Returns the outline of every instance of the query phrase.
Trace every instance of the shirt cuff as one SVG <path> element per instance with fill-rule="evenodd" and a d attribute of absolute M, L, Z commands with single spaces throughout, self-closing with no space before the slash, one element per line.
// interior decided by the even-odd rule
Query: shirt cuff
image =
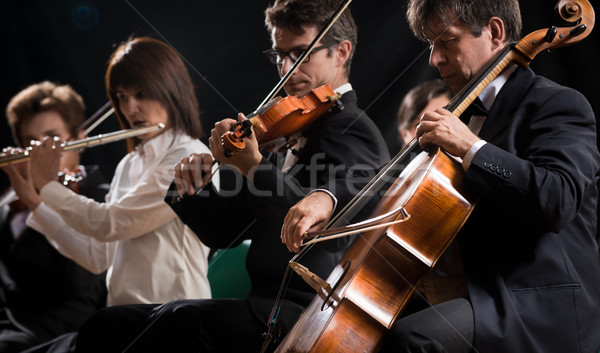
<path fill-rule="evenodd" d="M 41 200 L 45 202 L 47 206 L 57 212 L 61 205 L 65 205 L 66 199 L 72 191 L 57 181 L 51 181 L 42 187 L 39 193 Z"/>
<path fill-rule="evenodd" d="M 323 189 L 315 189 L 311 191 L 304 197 L 311 195 L 312 193 L 319 192 L 323 192 L 327 194 L 331 197 L 334 204 L 333 203 L 333 207 L 332 211 L 336 211 L 335 210 L 337 206 L 337 199 L 329 190 Z"/>
<path fill-rule="evenodd" d="M 480 140 L 475 143 L 474 143 L 465 156 L 462 161 L 462 166 L 464 171 L 467 171 L 471 164 L 471 162 L 475 155 L 479 150 L 479 149 L 487 143 L 485 140 Z"/>
<path fill-rule="evenodd" d="M 53 211 L 42 201 L 38 206 L 35 211 L 31 212 L 27 218 L 26 223 L 27 226 L 43 234 L 49 238 L 53 238 L 53 235 L 61 231 L 60 227 L 56 221 L 57 214 Z"/>

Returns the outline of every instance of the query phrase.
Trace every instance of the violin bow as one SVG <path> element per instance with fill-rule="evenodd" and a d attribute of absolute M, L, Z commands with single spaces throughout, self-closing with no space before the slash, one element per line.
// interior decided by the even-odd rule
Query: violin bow
<path fill-rule="evenodd" d="M 272 100 L 285 84 L 303 61 L 307 55 L 309 55 L 316 45 L 324 36 L 341 15 L 348 7 L 352 0 L 343 0 L 324 26 L 304 52 L 298 58 L 287 73 L 281 78 L 279 82 L 259 106 L 257 110 Z M 267 324 L 269 330 L 263 334 L 264 341 L 260 352 L 264 353 L 268 348 L 280 335 L 280 328 L 277 319 L 281 302 L 290 279 L 290 268 L 288 265 L 278 292 L 272 311 L 271 315 Z M 298 256 L 296 255 L 294 259 Z"/>

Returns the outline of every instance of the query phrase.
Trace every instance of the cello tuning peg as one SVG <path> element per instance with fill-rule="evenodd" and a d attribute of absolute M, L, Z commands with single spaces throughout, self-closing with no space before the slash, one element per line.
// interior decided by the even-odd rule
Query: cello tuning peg
<path fill-rule="evenodd" d="M 557 27 L 555 26 L 553 26 L 548 29 L 548 30 L 545 37 L 545 41 L 548 43 L 551 43 L 554 39 L 557 33 Z"/>
<path fill-rule="evenodd" d="M 587 30 L 587 26 L 585 24 L 581 24 L 583 25 L 580 25 L 571 29 L 570 34 L 571 37 L 575 37 L 580 35 Z"/>

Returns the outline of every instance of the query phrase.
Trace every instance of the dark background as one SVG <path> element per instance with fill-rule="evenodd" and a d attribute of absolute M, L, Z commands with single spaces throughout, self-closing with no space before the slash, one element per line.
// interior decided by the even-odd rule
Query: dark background
<path fill-rule="evenodd" d="M 131 36 L 149 35 L 166 41 L 176 49 L 188 64 L 188 68 L 196 85 L 204 129 L 207 134 L 215 122 L 226 117 L 235 117 L 238 111 L 249 113 L 264 99 L 279 80 L 276 71 L 262 56 L 261 51 L 270 47 L 269 37 L 264 27 L 263 12 L 269 1 L 263 0 L 244 1 L 122 0 L 2 0 L 1 10 L 3 73 L 0 105 L 4 109 L 12 96 L 30 84 L 47 79 L 73 86 L 85 99 L 88 117 L 106 103 L 103 78 L 107 60 L 115 45 Z M 438 77 L 437 71 L 428 67 L 428 51 L 426 45 L 413 38 L 404 19 L 406 1 L 376 1 L 356 0 L 350 5 L 359 29 L 359 41 L 352 68 L 351 81 L 359 96 L 359 105 L 365 109 L 381 130 L 393 155 L 397 152 L 395 113 L 402 97 L 410 88 L 424 80 Z M 597 65 L 600 45 L 598 29 L 580 43 L 536 56 L 531 66 L 537 73 L 582 92 L 593 105 L 596 116 L 600 116 L 599 70 Z M 520 2 L 524 25 L 523 35 L 557 23 L 553 14 L 554 0 L 528 0 Z M 84 153 L 84 161 L 101 165 L 109 181 L 116 165 L 126 152 L 125 143 L 118 143 L 88 149 Z M 1 147 L 14 144 L 4 118 L 0 119 Z M 114 115 L 90 134 L 119 130 Z M 5 176 L 0 172 L 3 184 Z"/>

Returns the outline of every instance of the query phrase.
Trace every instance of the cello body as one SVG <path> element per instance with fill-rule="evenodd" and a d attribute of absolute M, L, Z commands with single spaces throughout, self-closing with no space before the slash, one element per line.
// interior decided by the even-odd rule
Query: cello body
<path fill-rule="evenodd" d="M 372 213 L 377 215 L 403 208 L 410 218 L 393 226 L 367 232 L 358 236 L 327 280 L 333 289 L 330 293 L 315 296 L 296 324 L 283 340 L 276 352 L 376 352 L 383 336 L 392 326 L 399 316 L 423 277 L 434 265 L 452 241 L 474 208 L 476 197 L 465 189 L 461 180 L 464 174 L 460 163 L 439 149 L 430 153 L 423 152 L 416 157 L 388 190 Z"/>

